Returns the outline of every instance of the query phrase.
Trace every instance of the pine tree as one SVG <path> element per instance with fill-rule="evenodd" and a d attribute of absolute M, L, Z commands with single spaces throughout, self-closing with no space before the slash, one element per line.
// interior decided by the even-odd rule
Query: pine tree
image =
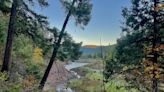
<path fill-rule="evenodd" d="M 138 70 L 143 66 L 143 59 L 145 59 L 151 63 L 152 63 L 153 71 L 152 69 L 152 74 L 148 74 L 152 76 L 151 78 L 152 82 L 152 89 L 151 87 L 152 92 L 157 92 L 158 87 L 157 84 L 158 78 L 156 78 L 156 72 L 155 65 L 161 65 L 162 63 L 159 59 L 160 55 L 158 49 L 161 43 L 161 39 L 163 38 L 163 33 L 161 33 L 163 29 L 164 25 L 162 24 L 164 23 L 163 14 L 164 11 L 159 9 L 157 11 L 156 7 L 161 3 L 156 1 L 158 0 L 151 1 L 153 0 L 132 0 L 132 6 L 130 9 L 126 8 L 123 9 L 123 16 L 125 20 L 123 23 L 123 28 L 122 26 L 123 33 L 124 31 L 126 35 L 122 37 L 122 38 L 118 40 L 117 52 L 118 52 L 117 57 L 122 63 L 129 64 L 139 64 L 137 65 L 141 67 Z M 144 52 L 146 48 L 149 52 L 150 53 L 145 54 Z M 133 58 L 134 58 L 134 60 L 130 59 Z M 129 57 L 130 61 L 128 59 Z"/>
<path fill-rule="evenodd" d="M 56 58 L 58 50 L 60 47 L 61 41 L 63 37 L 67 23 L 68 23 L 70 17 L 73 16 L 75 19 L 77 24 L 78 24 L 82 27 L 88 24 L 89 21 L 91 16 L 90 17 L 91 9 L 92 5 L 90 4 L 90 0 L 73 0 L 73 2 L 65 1 L 66 0 L 61 0 L 62 4 L 66 7 L 66 12 L 68 13 L 64 22 L 63 26 L 59 35 L 59 37 L 55 46 L 54 45 L 54 49 L 49 63 L 42 79 L 40 83 L 40 84 L 39 88 L 42 89 L 43 89 L 44 86 L 48 76 L 51 68 Z M 76 7 L 75 5 L 76 2 Z"/>
<path fill-rule="evenodd" d="M 9 65 L 11 61 L 12 47 L 13 40 L 14 38 L 14 34 L 17 32 L 14 30 L 18 30 L 17 25 L 18 23 L 19 25 L 19 20 L 23 18 L 27 20 L 30 25 L 31 23 L 29 23 L 29 20 L 32 21 L 34 21 L 33 17 L 34 19 L 35 17 L 36 21 L 32 23 L 37 23 L 43 24 L 41 23 L 46 22 L 46 21 L 41 20 L 46 18 L 45 17 L 36 13 L 32 10 L 29 8 L 30 4 L 31 3 L 35 2 L 31 0 L 27 1 L 21 0 L 12 0 L 14 1 L 8 0 L 4 0 L 0 1 L 3 5 L 4 6 L 2 7 L 0 7 L 0 12 L 1 10 L 4 14 L 4 8 L 2 8 L 5 7 L 9 8 L 11 8 L 6 6 L 4 2 L 7 2 L 12 4 L 11 11 L 9 12 L 10 14 L 10 20 L 9 22 L 7 38 L 5 51 L 3 64 L 2 67 L 1 72 L 8 71 L 9 69 Z M 42 6 L 46 6 L 49 4 L 44 0 L 38 0 L 38 3 Z M 31 34 L 35 32 L 30 32 L 26 30 L 21 30 L 22 33 L 29 33 L 27 34 L 31 35 L 33 35 Z M 23 27 L 28 25 L 25 25 L 20 27 L 25 28 L 27 27 Z M 28 1 L 29 3 L 28 5 L 27 3 Z M 28 11 L 29 15 L 27 13 Z M 24 19 L 23 21 L 25 21 Z M 18 17 L 20 18 L 17 18 Z"/>

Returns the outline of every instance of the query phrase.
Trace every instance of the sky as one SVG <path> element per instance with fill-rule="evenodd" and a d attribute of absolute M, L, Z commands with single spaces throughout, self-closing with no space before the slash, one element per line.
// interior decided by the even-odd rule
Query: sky
<path fill-rule="evenodd" d="M 71 18 L 70 19 L 66 28 L 66 30 L 73 38 L 76 42 L 83 42 L 83 45 L 100 45 L 100 38 L 103 46 L 104 45 L 115 44 L 118 37 L 119 39 L 121 32 L 121 27 L 120 29 L 122 19 L 122 15 L 121 17 L 122 12 L 121 12 L 123 7 L 129 7 L 130 5 L 130 0 L 92 0 L 93 7 L 92 10 L 92 16 L 91 20 L 84 30 L 79 27 L 75 25 L 74 19 L 73 17 Z M 36 11 L 48 17 L 49 23 L 50 21 L 50 26 L 52 27 L 54 26 L 61 30 L 66 15 L 64 9 L 61 4 L 59 0 L 48 0 L 49 4 L 50 5 L 46 8 L 44 8 L 34 7 Z"/>

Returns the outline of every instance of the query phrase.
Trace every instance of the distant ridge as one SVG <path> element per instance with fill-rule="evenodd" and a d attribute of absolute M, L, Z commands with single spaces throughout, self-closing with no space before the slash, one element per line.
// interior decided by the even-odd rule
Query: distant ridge
<path fill-rule="evenodd" d="M 83 48 L 80 49 L 82 52 L 83 53 L 82 56 L 86 56 L 91 55 L 100 54 L 101 52 L 101 46 L 95 45 L 85 45 L 81 47 Z M 102 46 L 103 52 L 106 52 L 111 51 L 109 50 L 115 48 L 115 45 L 111 45 L 109 46 Z"/>
<path fill-rule="evenodd" d="M 97 48 L 99 46 L 95 45 L 84 45 L 83 48 Z"/>

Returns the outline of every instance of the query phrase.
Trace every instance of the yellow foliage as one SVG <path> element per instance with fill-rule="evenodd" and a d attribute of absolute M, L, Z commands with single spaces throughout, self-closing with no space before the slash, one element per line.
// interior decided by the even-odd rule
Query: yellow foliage
<path fill-rule="evenodd" d="M 147 72 L 155 70 L 159 70 L 160 69 L 158 64 L 153 64 L 155 65 L 147 66 L 145 64 L 145 68 L 144 71 Z"/>
<path fill-rule="evenodd" d="M 144 70 L 146 74 L 147 78 L 151 78 L 151 79 L 155 77 L 155 78 L 159 79 L 160 77 L 159 65 L 157 64 L 156 64 L 149 66 L 145 66 Z M 149 62 L 145 62 L 143 63 L 147 65 L 148 63 Z"/>
<path fill-rule="evenodd" d="M 42 49 L 37 47 L 37 48 L 34 49 L 33 55 L 33 59 L 34 63 L 39 64 L 43 64 L 43 58 Z"/>
<path fill-rule="evenodd" d="M 155 78 L 159 79 L 160 77 L 160 73 L 154 73 L 156 74 L 150 73 L 148 74 L 147 75 L 146 73 L 145 78 L 149 79 L 150 78 L 151 79 L 155 77 Z"/>
<path fill-rule="evenodd" d="M 149 68 L 147 67 L 143 70 L 146 72 L 150 71 L 149 70 Z"/>
<path fill-rule="evenodd" d="M 123 68 L 123 71 L 125 71 L 129 68 L 128 67 L 126 64 Z"/>
<path fill-rule="evenodd" d="M 150 78 L 153 78 L 154 76 L 154 74 L 150 74 Z"/>
<path fill-rule="evenodd" d="M 150 67 L 145 67 L 144 71 L 147 72 L 149 72 L 153 70 L 154 69 L 153 66 L 148 66 Z"/>
<path fill-rule="evenodd" d="M 155 78 L 159 79 L 160 78 L 160 74 L 156 74 Z"/>
<path fill-rule="evenodd" d="M 8 76 L 6 72 L 2 73 L 0 73 L 0 80 L 2 81 L 6 81 L 8 78 Z"/>
<path fill-rule="evenodd" d="M 159 70 L 159 65 L 158 64 L 154 64 L 154 68 L 155 70 Z"/>

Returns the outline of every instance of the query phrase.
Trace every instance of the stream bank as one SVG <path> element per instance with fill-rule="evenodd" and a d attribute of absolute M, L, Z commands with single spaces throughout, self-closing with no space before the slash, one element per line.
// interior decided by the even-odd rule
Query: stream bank
<path fill-rule="evenodd" d="M 76 92 L 71 89 L 72 88 L 67 87 L 67 83 L 72 80 L 76 79 L 80 79 L 82 77 L 76 73 L 78 72 L 76 72 L 71 69 L 75 69 L 81 67 L 82 67 L 89 64 L 90 63 L 82 63 L 76 62 L 72 62 L 66 65 L 64 65 L 65 69 L 69 72 L 71 72 L 69 73 L 73 75 L 66 80 L 60 83 L 56 86 L 56 91 L 59 92 Z"/>

